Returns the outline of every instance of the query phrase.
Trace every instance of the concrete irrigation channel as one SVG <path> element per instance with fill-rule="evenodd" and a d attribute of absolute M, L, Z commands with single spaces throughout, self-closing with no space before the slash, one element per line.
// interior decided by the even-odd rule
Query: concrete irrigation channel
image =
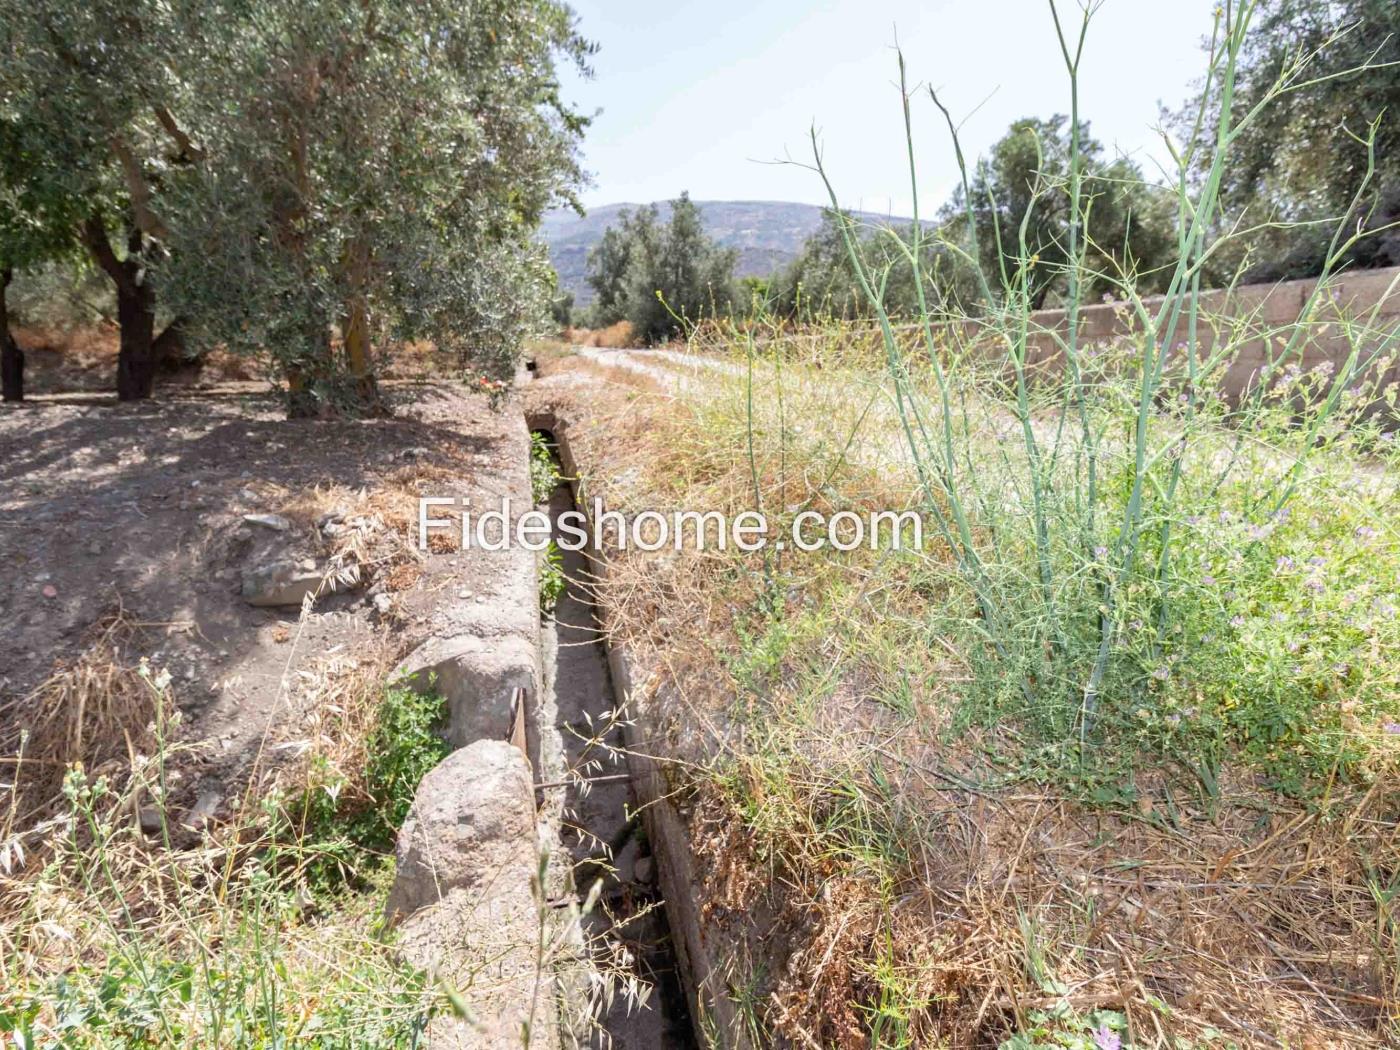
<path fill-rule="evenodd" d="M 643 979 L 653 987 L 645 1004 L 637 1005 L 618 995 L 600 1019 L 616 1050 L 692 1047 L 696 1045 L 668 919 L 668 910 L 658 888 L 658 866 L 653 839 L 647 834 L 627 754 L 626 708 L 614 684 L 603 634 L 592 595 L 594 570 L 586 552 L 562 549 L 560 555 L 565 587 L 541 629 L 543 678 L 539 715 L 545 744 L 540 753 L 540 812 L 572 865 L 572 882 L 581 892 L 600 878 L 603 886 L 598 906 L 584 918 L 583 936 L 595 950 L 609 944 L 624 946 Z M 557 541 L 559 515 L 575 509 L 574 492 L 566 479 L 557 485 L 547 505 Z M 558 445 L 551 431 L 537 429 L 553 447 L 558 461 Z"/>
<path fill-rule="evenodd" d="M 453 1009 L 441 1011 L 427 1024 L 426 1045 L 432 1048 L 579 1048 L 686 1050 L 704 1044 L 693 1021 L 714 1009 L 693 897 L 687 840 L 655 762 L 642 754 L 645 725 L 628 706 L 631 683 L 626 654 L 608 647 L 591 595 L 597 569 L 588 551 L 561 551 L 565 586 L 551 612 L 540 615 L 540 572 L 549 565 L 542 556 L 518 544 L 497 550 L 465 549 L 454 556 L 464 587 L 447 590 L 435 605 L 433 633 L 398 668 L 407 680 L 445 697 L 451 753 L 422 780 L 397 845 L 397 869 L 387 908 L 402 956 L 452 993 Z M 529 428 L 547 432 L 567 479 L 573 468 L 560 420 L 523 420 L 502 487 L 516 517 L 531 508 Z M 539 508 L 553 521 L 575 506 L 576 494 L 565 480 Z"/>

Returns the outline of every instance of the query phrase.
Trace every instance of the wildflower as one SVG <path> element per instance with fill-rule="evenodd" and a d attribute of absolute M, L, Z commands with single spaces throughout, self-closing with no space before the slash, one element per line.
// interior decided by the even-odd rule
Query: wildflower
<path fill-rule="evenodd" d="M 1094 554 L 1096 559 L 1102 560 L 1106 559 L 1108 552 L 1107 547 L 1102 545 L 1094 547 Z"/>
<path fill-rule="evenodd" d="M 1295 568 L 1295 562 L 1290 556 L 1282 555 L 1276 561 L 1275 568 L 1276 572 L 1285 572 L 1290 571 Z"/>
<path fill-rule="evenodd" d="M 1288 617 L 1282 612 L 1275 612 L 1270 616 L 1273 623 L 1285 623 Z"/>
<path fill-rule="evenodd" d="M 1400 723 L 1392 722 L 1387 722 L 1383 724 L 1382 728 L 1385 733 L 1391 735 L 1400 735 Z"/>
<path fill-rule="evenodd" d="M 1273 525 L 1251 525 L 1247 530 L 1247 534 L 1251 540 L 1261 540 L 1267 537 L 1271 533 Z"/>
<path fill-rule="evenodd" d="M 1206 586 L 1215 586 L 1217 581 L 1215 577 L 1208 574 L 1202 577 L 1202 584 Z"/>
<path fill-rule="evenodd" d="M 1321 594 L 1326 590 L 1325 585 L 1321 579 L 1316 576 L 1310 576 L 1304 583 L 1304 588 L 1315 594 Z"/>
<path fill-rule="evenodd" d="M 1312 566 L 1319 567 L 1326 565 L 1326 560 L 1321 556 L 1315 555 L 1308 559 L 1308 564 Z"/>
<path fill-rule="evenodd" d="M 1356 528 L 1355 535 L 1363 540 L 1373 538 L 1376 534 L 1376 530 L 1368 525 L 1363 525 Z"/>
<path fill-rule="evenodd" d="M 1246 620 L 1244 616 L 1240 614 L 1237 614 L 1231 618 L 1230 625 L 1234 627 L 1240 627 L 1245 624 Z"/>
<path fill-rule="evenodd" d="M 1108 1027 L 1106 1023 L 1101 1025 L 1094 1031 L 1093 1039 L 1096 1050 L 1121 1050 L 1121 1039 L 1119 1035 Z"/>

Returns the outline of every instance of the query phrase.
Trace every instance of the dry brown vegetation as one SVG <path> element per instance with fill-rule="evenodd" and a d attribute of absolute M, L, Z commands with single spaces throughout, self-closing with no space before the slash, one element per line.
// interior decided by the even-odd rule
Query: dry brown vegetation
<path fill-rule="evenodd" d="M 598 329 L 570 327 L 564 330 L 563 337 L 568 344 L 578 346 L 611 348 L 630 347 L 635 345 L 635 338 L 631 324 L 626 319 Z"/>
<path fill-rule="evenodd" d="M 1124 1046 L 1376 1047 L 1392 1045 L 1400 979 L 1400 924 L 1394 889 L 1400 879 L 1400 782 L 1383 749 L 1358 783 L 1337 780 L 1306 802 L 1282 796 L 1247 769 L 1227 773 L 1210 793 L 1168 766 L 1138 770 L 1134 803 L 1094 802 L 1054 784 L 1001 776 L 993 757 L 1022 747 L 1015 725 L 949 732 L 953 695 L 969 674 L 968 657 L 922 627 L 945 600 L 916 560 L 789 554 L 782 566 L 781 627 L 769 628 L 755 610 L 778 567 L 759 556 L 611 554 L 600 596 L 610 630 L 650 673 L 666 756 L 691 810 L 692 844 L 706 877 L 698 892 L 732 997 L 757 1040 L 806 1047 L 929 1046 L 994 1047 L 1016 1034 L 1085 1039 L 1108 1013 L 1120 1017 Z M 758 496 L 766 506 L 907 506 L 914 484 L 909 467 L 892 457 L 891 420 L 866 406 L 866 378 L 785 364 L 785 405 L 764 396 L 751 431 L 744 420 L 742 381 L 717 368 L 676 396 L 621 370 L 563 357 L 544 363 L 533 399 L 569 421 L 569 440 L 589 492 L 616 509 L 749 509 Z M 746 450 L 751 434 L 757 449 L 755 479 Z"/>

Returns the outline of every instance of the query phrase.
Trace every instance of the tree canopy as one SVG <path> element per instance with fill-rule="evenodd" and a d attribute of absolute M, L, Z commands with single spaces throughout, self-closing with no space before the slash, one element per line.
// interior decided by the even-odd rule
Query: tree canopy
<path fill-rule="evenodd" d="M 660 342 L 706 316 L 728 312 L 735 297 L 733 272 L 738 252 L 720 247 L 704 232 L 700 211 L 685 192 L 670 204 L 670 218 L 663 224 L 655 205 L 620 214 L 618 226 L 610 227 L 588 256 L 588 280 L 596 295 L 595 316 L 602 324 L 624 319 L 631 323 L 635 336 L 647 343 Z"/>
<path fill-rule="evenodd" d="M 1354 246 L 1346 263 L 1362 267 L 1400 265 L 1400 232 L 1383 228 L 1400 220 L 1400 7 L 1391 0 L 1262 0 L 1242 53 L 1232 106 L 1235 120 L 1275 95 L 1237 136 L 1221 191 L 1222 204 L 1233 213 L 1250 212 L 1250 223 L 1278 222 L 1289 225 L 1266 230 L 1252 240 L 1248 280 L 1274 280 L 1319 274 L 1333 230 L 1357 201 L 1349 220 L 1377 231 Z M 1214 104 L 1219 84 L 1204 85 L 1176 118 L 1177 125 L 1187 124 L 1201 105 L 1204 92 Z M 1374 124 L 1374 171 L 1367 183 L 1368 152 L 1365 140 Z"/>
<path fill-rule="evenodd" d="M 265 0 L 137 0 L 133 3 L 0 0 L 5 58 L 0 74 L 0 135 L 36 161 L 0 167 L 6 198 L 47 243 L 81 242 L 117 285 L 124 350 L 143 333 L 149 358 L 156 291 L 193 348 L 215 345 L 266 357 L 288 382 L 294 412 L 361 410 L 374 405 L 373 354 L 403 339 L 429 339 L 496 372 L 504 371 L 527 329 L 546 314 L 552 274 L 530 235 L 545 207 L 570 200 L 581 177 L 575 151 L 586 122 L 560 99 L 555 61 L 585 64 L 592 47 L 578 35 L 570 9 L 554 0 L 492 0 L 477 4 L 318 0 L 293 5 Z"/>

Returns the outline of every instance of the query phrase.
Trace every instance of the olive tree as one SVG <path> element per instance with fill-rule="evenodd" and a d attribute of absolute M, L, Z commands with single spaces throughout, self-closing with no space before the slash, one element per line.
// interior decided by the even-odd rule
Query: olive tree
<path fill-rule="evenodd" d="M 705 233 L 700 210 L 685 192 L 669 203 L 669 218 L 663 223 L 655 204 L 622 214 L 620 227 L 608 229 L 588 259 L 588 279 L 598 296 L 594 316 L 604 323 L 621 318 L 628 320 L 638 338 L 649 344 L 663 340 L 705 316 L 730 312 L 736 291 L 733 276 L 738 251 L 720 247 Z"/>
<path fill-rule="evenodd" d="M 174 116 L 173 104 L 179 97 L 181 30 L 178 7 L 155 0 L 0 0 L 0 177 L 10 218 L 0 225 L 0 255 L 19 264 L 35 263 L 76 244 L 115 284 L 120 333 L 116 391 L 123 401 L 150 396 L 157 358 L 178 337 L 176 326 L 156 336 L 156 289 L 151 266 L 162 257 L 168 232 L 156 205 L 167 169 L 191 161 L 191 143 Z"/>
<path fill-rule="evenodd" d="M 292 414 L 374 411 L 379 405 L 374 373 L 375 353 L 406 339 L 429 339 L 500 374 L 508 368 L 524 334 L 546 316 L 552 273 L 530 235 L 546 206 L 571 199 L 580 177 L 575 148 L 586 122 L 560 99 L 555 61 L 585 63 L 591 47 L 577 34 L 570 9 L 551 0 L 489 0 L 481 3 L 312 0 L 297 5 L 255 0 L 216 0 L 202 5 L 205 24 L 219 25 L 220 34 L 191 35 L 185 71 L 190 127 L 203 153 L 199 162 L 173 174 L 165 195 L 171 252 L 160 273 L 195 342 L 268 357 L 287 383 Z"/>

